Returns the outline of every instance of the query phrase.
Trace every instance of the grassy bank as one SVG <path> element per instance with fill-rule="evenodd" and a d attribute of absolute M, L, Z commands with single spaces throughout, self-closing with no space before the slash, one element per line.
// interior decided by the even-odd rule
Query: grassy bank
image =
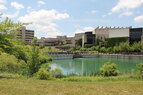
<path fill-rule="evenodd" d="M 141 81 L 120 82 L 73 82 L 55 81 L 45 81 L 29 79 L 0 79 L 0 95 L 142 95 L 143 93 L 143 82 Z"/>
<path fill-rule="evenodd" d="M 99 77 L 74 77 L 75 80 L 77 81 L 75 83 L 73 80 L 69 80 L 69 79 L 73 79 L 74 78 L 73 77 L 70 77 L 59 80 L 38 80 L 36 79 L 23 77 L 18 75 L 4 74 L 0 74 L 0 95 L 142 95 L 143 93 L 143 84 L 142 80 L 131 78 L 129 79 L 128 77 L 120 78 L 124 76 L 120 76 L 117 78 L 112 77 L 103 79 Z M 125 80 L 120 80 L 122 79 L 127 79 Z M 116 78 L 116 81 L 112 81 L 115 80 Z"/>

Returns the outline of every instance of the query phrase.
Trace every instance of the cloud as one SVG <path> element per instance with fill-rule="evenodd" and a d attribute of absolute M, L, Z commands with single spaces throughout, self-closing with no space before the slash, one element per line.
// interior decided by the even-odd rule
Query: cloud
<path fill-rule="evenodd" d="M 27 14 L 24 16 L 19 17 L 19 19 L 18 20 L 22 22 L 27 22 L 25 23 L 30 22 L 34 23 L 32 24 L 35 29 L 36 35 L 36 36 L 40 37 L 44 36 L 45 37 L 56 37 L 56 36 L 61 34 L 61 32 L 57 29 L 58 25 L 55 23 L 53 22 L 55 21 L 64 19 L 69 18 L 69 14 L 65 13 L 59 13 L 57 10 L 53 9 L 51 10 L 46 10 L 32 11 Z"/>
<path fill-rule="evenodd" d="M 95 10 L 91 10 L 90 13 L 93 14 L 97 13 L 97 11 Z"/>
<path fill-rule="evenodd" d="M 84 29 L 77 29 L 74 33 L 74 34 L 78 33 L 82 33 L 90 31 L 93 31 L 95 29 L 93 27 L 88 26 L 86 27 L 82 28 Z"/>
<path fill-rule="evenodd" d="M 8 8 L 4 5 L 3 4 L 4 2 L 5 4 L 6 0 L 0 0 L 0 10 L 6 10 Z"/>
<path fill-rule="evenodd" d="M 27 11 L 28 13 L 35 10 L 33 8 L 29 6 L 28 8 L 27 6 Z"/>
<path fill-rule="evenodd" d="M 4 5 L 0 4 L 0 10 L 6 10 L 7 9 Z"/>
<path fill-rule="evenodd" d="M 123 10 L 127 10 L 136 8 L 140 7 L 143 3 L 143 0 L 119 0 L 118 4 L 114 7 L 113 7 L 111 11 L 114 12 L 119 12 Z"/>
<path fill-rule="evenodd" d="M 133 14 L 133 12 L 124 12 L 120 14 L 119 17 L 126 16 L 134 15 Z"/>
<path fill-rule="evenodd" d="M 0 0 L 0 3 L 4 3 L 8 0 Z"/>
<path fill-rule="evenodd" d="M 6 17 L 13 18 L 18 17 L 19 13 L 19 11 L 14 12 L 16 13 L 10 14 L 3 14 L 2 17 Z"/>
<path fill-rule="evenodd" d="M 21 4 L 16 2 L 11 2 L 11 6 L 15 7 L 18 11 L 19 10 L 25 7 Z"/>
<path fill-rule="evenodd" d="M 98 12 L 95 10 L 90 10 L 92 11 L 88 11 L 85 13 L 90 14 L 96 14 Z"/>
<path fill-rule="evenodd" d="M 47 3 L 45 2 L 40 0 L 41 1 L 36 2 L 40 5 L 45 5 Z"/>
<path fill-rule="evenodd" d="M 143 14 L 142 16 L 138 16 L 134 18 L 134 21 L 137 23 L 143 22 Z"/>

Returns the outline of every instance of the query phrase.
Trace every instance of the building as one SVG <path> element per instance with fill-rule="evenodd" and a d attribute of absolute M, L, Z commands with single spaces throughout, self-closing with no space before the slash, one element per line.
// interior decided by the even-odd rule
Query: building
<path fill-rule="evenodd" d="M 96 39 L 95 34 L 92 33 L 92 31 L 89 31 L 84 33 L 79 33 L 75 34 L 74 41 L 75 46 L 80 45 L 84 48 L 85 44 L 91 45 L 95 45 L 95 39 L 96 41 L 95 37 Z"/>
<path fill-rule="evenodd" d="M 103 28 L 105 27 L 98 28 L 100 27 L 98 27 L 93 31 L 93 35 L 94 33 L 96 35 L 96 39 L 98 39 L 104 41 L 105 41 L 106 38 L 110 38 L 123 37 L 129 37 L 129 31 L 131 27 L 124 27 L 126 28 L 122 27 L 112 27 L 114 28 L 108 27 Z"/>
<path fill-rule="evenodd" d="M 40 45 L 49 46 L 55 46 L 61 44 L 59 43 L 63 43 L 63 41 L 56 38 L 46 38 L 42 37 L 42 38 L 38 40 L 38 44 Z"/>
<path fill-rule="evenodd" d="M 65 35 L 63 36 L 57 36 L 57 38 L 62 39 L 60 38 L 64 39 L 68 37 Z"/>
<path fill-rule="evenodd" d="M 19 32 L 17 36 L 18 39 L 23 39 L 21 40 L 25 41 L 25 44 L 29 44 L 34 38 L 34 30 L 27 30 L 26 27 L 22 27 L 20 30 L 20 34 Z"/>
<path fill-rule="evenodd" d="M 42 38 L 38 40 L 38 44 L 40 45 L 49 46 L 56 46 L 60 45 L 71 44 L 71 47 L 73 42 L 73 37 L 61 36 L 57 36 L 57 38 L 46 38 L 42 37 Z"/>
<path fill-rule="evenodd" d="M 74 46 L 81 45 L 82 45 L 82 39 L 84 35 L 84 33 L 76 33 L 74 37 L 74 41 L 73 42 Z"/>
<path fill-rule="evenodd" d="M 139 42 L 143 41 L 143 28 L 131 28 L 130 31 L 130 39 L 129 37 L 130 44 L 133 44 L 135 42 Z"/>
<path fill-rule="evenodd" d="M 88 31 L 90 32 L 85 32 L 82 38 L 82 47 L 86 46 L 85 45 L 85 44 L 90 45 L 95 45 L 95 42 L 96 38 L 95 33 L 94 35 L 92 31 Z"/>

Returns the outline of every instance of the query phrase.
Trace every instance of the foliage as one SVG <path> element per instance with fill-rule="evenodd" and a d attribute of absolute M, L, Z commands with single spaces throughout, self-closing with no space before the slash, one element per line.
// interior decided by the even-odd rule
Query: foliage
<path fill-rule="evenodd" d="M 25 54 L 23 50 L 22 49 L 23 47 L 18 46 L 23 44 L 21 43 L 22 41 L 16 39 L 16 37 L 19 31 L 18 31 L 23 25 L 27 25 L 29 23 L 22 23 L 18 22 L 16 23 L 11 20 L 8 18 L 7 17 L 4 21 L 0 22 L 0 33 L 1 31 L 0 36 L 0 50 L 4 52 L 8 53 L 12 55 L 14 55 L 19 59 L 23 59 L 21 60 L 27 61 L 26 55 Z"/>
<path fill-rule="evenodd" d="M 62 78 L 63 77 L 62 73 L 60 69 L 56 68 L 53 70 L 52 69 L 50 65 L 50 63 L 48 63 L 41 65 L 41 66 L 39 70 L 36 74 L 36 77 L 39 79 L 46 80 L 56 78 Z"/>
<path fill-rule="evenodd" d="M 143 77 L 143 63 L 139 63 L 141 64 L 137 64 L 136 66 L 139 71 L 139 75 L 140 75 L 142 79 Z"/>
<path fill-rule="evenodd" d="M 57 68 L 56 69 L 51 71 L 52 74 L 54 78 L 62 78 L 63 77 L 61 69 Z"/>
<path fill-rule="evenodd" d="M 37 78 L 43 80 L 47 80 L 52 78 L 52 74 L 51 76 L 50 72 L 48 72 L 42 69 L 40 69 L 36 74 Z"/>
<path fill-rule="evenodd" d="M 103 81 L 101 82 L 110 81 L 128 81 L 132 80 L 130 81 L 135 80 L 140 80 L 142 79 L 137 78 L 137 76 L 129 74 L 122 74 L 124 75 L 114 76 L 105 77 L 103 76 L 71 76 L 60 79 L 63 81 L 67 81 L 78 82 L 98 82 Z"/>
<path fill-rule="evenodd" d="M 128 42 L 123 42 L 125 43 L 120 43 L 119 47 L 121 52 L 129 52 L 130 50 L 130 46 Z"/>
<path fill-rule="evenodd" d="M 45 63 L 47 64 L 42 64 L 40 68 L 41 69 L 42 69 L 49 72 L 51 71 L 51 68 L 50 63 Z"/>
<path fill-rule="evenodd" d="M 115 63 L 107 62 L 100 68 L 101 74 L 101 75 L 109 77 L 107 76 L 117 76 L 119 73 L 119 69 L 118 71 L 117 67 Z"/>
<path fill-rule="evenodd" d="M 100 52 L 104 52 L 105 53 L 106 52 L 106 48 L 105 47 L 101 47 L 100 50 Z"/>
<path fill-rule="evenodd" d="M 49 57 L 45 54 L 43 52 L 45 48 L 42 46 L 40 47 L 41 51 L 40 49 L 39 51 L 39 47 L 36 46 L 37 42 L 37 41 L 36 37 L 31 44 L 31 46 L 25 46 L 22 40 L 18 39 L 17 40 L 17 35 L 19 32 L 19 31 L 23 25 L 27 25 L 27 23 L 22 23 L 18 22 L 16 23 L 11 20 L 8 18 L 7 17 L 4 21 L 0 22 L 0 55 L 1 53 L 0 62 L 0 70 L 3 72 L 19 73 L 21 74 L 33 76 L 34 73 L 38 72 L 41 65 L 47 63 L 47 62 L 52 60 L 51 57 Z M 9 53 L 7 54 L 3 55 L 5 54 L 3 53 Z M 26 63 L 28 64 L 25 64 Z"/>
<path fill-rule="evenodd" d="M 133 52 L 141 52 L 141 43 L 139 41 L 138 43 L 137 42 L 133 43 L 133 44 L 131 48 Z"/>
<path fill-rule="evenodd" d="M 38 71 L 40 66 L 39 53 L 39 48 L 36 47 L 36 43 L 37 39 L 35 38 L 32 42 L 32 51 L 29 53 L 31 54 L 29 60 L 28 64 L 29 70 L 29 75 L 32 76 L 34 76 L 32 75 Z"/>
<path fill-rule="evenodd" d="M 85 44 L 84 47 L 86 48 L 90 48 L 94 45 L 92 44 Z"/>
<path fill-rule="evenodd" d="M 110 47 L 117 46 L 121 43 L 123 42 L 127 42 L 128 38 L 129 37 L 118 37 L 114 38 L 109 38 L 105 39 L 106 43 L 106 47 Z"/>
<path fill-rule="evenodd" d="M 3 52 L 0 56 L 0 72 L 16 73 L 23 73 L 21 72 L 25 67 L 26 69 L 26 63 L 24 61 L 20 60 L 18 60 L 15 56 L 4 53 Z"/>

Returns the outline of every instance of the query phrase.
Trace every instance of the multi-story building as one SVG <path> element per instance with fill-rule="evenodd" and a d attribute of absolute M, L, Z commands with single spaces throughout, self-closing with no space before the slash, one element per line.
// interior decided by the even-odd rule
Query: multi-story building
<path fill-rule="evenodd" d="M 93 34 L 97 35 L 96 36 L 96 40 L 97 39 L 104 41 L 105 41 L 106 38 L 110 38 L 123 37 L 129 37 L 129 31 L 131 27 L 124 27 L 126 28 L 122 27 L 112 27 L 114 28 L 108 27 L 104 27 L 106 28 L 100 27 L 102 28 L 97 27 L 93 32 Z"/>
<path fill-rule="evenodd" d="M 17 38 L 21 39 L 26 42 L 24 43 L 27 44 L 28 44 L 33 40 L 34 36 L 34 30 L 27 30 L 26 27 L 22 27 L 20 30 L 20 33 L 18 33 Z"/>
<path fill-rule="evenodd" d="M 130 31 L 130 39 L 129 37 L 130 44 L 133 44 L 135 42 L 139 42 L 143 41 L 143 28 L 131 28 Z"/>

